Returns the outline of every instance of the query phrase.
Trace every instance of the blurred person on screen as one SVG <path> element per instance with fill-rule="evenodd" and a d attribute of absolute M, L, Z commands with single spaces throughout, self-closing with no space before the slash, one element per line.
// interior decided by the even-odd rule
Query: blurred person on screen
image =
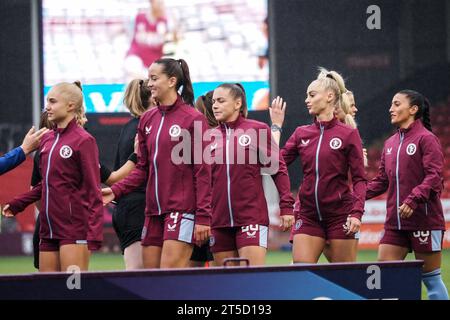
<path fill-rule="evenodd" d="M 149 0 L 150 8 L 145 11 L 140 11 L 135 18 L 133 35 L 130 46 L 127 52 L 124 65 L 126 78 L 127 82 L 135 78 L 141 78 L 146 76 L 148 67 L 156 60 L 162 57 L 165 38 L 168 28 L 163 0 Z"/>
<path fill-rule="evenodd" d="M 258 60 L 257 58 L 258 67 L 261 71 L 263 73 L 267 75 L 269 72 L 269 35 L 269 28 L 268 17 L 266 17 L 263 22 L 261 28 L 261 33 L 262 35 L 259 42 L 257 52 Z M 269 101 L 270 97 L 270 93 L 269 88 L 261 88 L 255 92 L 252 100 L 251 107 L 252 110 L 265 110 L 269 109 L 270 102 Z"/>

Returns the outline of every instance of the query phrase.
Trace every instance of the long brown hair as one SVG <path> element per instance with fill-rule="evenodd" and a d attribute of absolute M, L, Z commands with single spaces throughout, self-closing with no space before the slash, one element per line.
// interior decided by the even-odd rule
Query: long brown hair
<path fill-rule="evenodd" d="M 148 109 L 150 105 L 151 92 L 148 86 L 148 80 L 138 79 L 133 79 L 128 85 L 125 92 L 123 100 L 124 104 L 133 116 L 137 118 L 141 116 Z"/>
<path fill-rule="evenodd" d="M 203 114 L 204 114 L 207 120 L 209 127 L 214 127 L 218 126 L 218 123 L 214 116 L 212 108 L 213 102 L 212 104 L 212 99 L 214 91 L 210 91 L 196 99 L 194 107 Z"/>

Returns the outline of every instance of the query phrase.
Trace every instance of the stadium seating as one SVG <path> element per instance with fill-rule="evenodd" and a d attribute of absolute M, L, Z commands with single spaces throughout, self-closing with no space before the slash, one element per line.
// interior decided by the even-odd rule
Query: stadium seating
<path fill-rule="evenodd" d="M 123 83 L 125 81 L 123 63 L 133 35 L 134 19 L 137 13 L 149 8 L 142 8 L 142 1 L 115 2 L 114 8 L 105 8 L 102 1 L 81 0 L 73 3 L 69 11 L 61 1 L 47 0 L 47 5 L 44 11 L 44 44 L 45 78 L 46 84 L 56 83 L 70 79 L 79 79 L 82 83 L 97 84 Z M 214 81 L 218 79 L 232 81 L 241 78 L 243 74 L 249 75 L 247 81 L 254 81 L 268 78 L 257 67 L 257 53 L 260 49 L 261 27 L 266 13 L 255 9 L 254 0 L 228 0 L 172 2 L 167 13 L 170 22 L 169 29 L 176 32 L 178 41 L 174 52 L 174 39 L 172 31 L 166 36 L 165 53 L 189 58 L 189 64 L 192 78 L 195 82 Z M 86 11 L 86 2 L 90 4 Z M 262 23 L 255 25 L 255 20 Z"/>

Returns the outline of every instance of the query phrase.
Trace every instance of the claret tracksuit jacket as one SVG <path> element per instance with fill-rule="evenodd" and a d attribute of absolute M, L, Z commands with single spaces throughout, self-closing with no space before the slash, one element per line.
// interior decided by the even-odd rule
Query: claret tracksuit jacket
<path fill-rule="evenodd" d="M 166 106 L 161 105 L 151 109 L 142 115 L 138 127 L 138 135 L 139 145 L 138 162 L 134 170 L 123 180 L 115 184 L 111 188 L 117 199 L 139 187 L 147 180 L 146 191 L 146 204 L 145 215 L 150 216 L 155 216 L 173 212 L 179 212 L 194 213 L 196 224 L 211 225 L 211 167 L 202 160 L 204 143 L 202 137 L 204 132 L 208 127 L 205 116 L 183 101 L 179 95 L 174 105 Z M 182 142 L 188 142 L 185 148 L 180 147 Z"/>
<path fill-rule="evenodd" d="M 424 127 L 419 118 L 408 129 L 400 129 L 385 142 L 378 174 L 368 185 L 367 192 L 368 200 L 387 191 L 387 215 L 385 225 L 386 229 L 414 231 L 421 230 L 445 230 L 445 222 L 440 197 L 443 187 L 443 179 L 442 172 L 444 164 L 443 152 L 438 138 Z M 406 219 L 401 218 L 398 209 L 404 203 L 414 210 L 412 216 Z"/>
<path fill-rule="evenodd" d="M 77 240 L 101 242 L 103 237 L 103 206 L 101 196 L 101 191 L 98 148 L 95 140 L 86 130 L 78 126 L 75 119 L 70 122 L 66 128 L 55 128 L 43 137 L 40 146 L 40 161 L 39 165 L 42 176 L 42 180 L 30 191 L 13 199 L 9 204 L 12 212 L 16 214 L 22 211 L 29 205 L 41 199 L 41 211 L 39 216 L 41 225 L 39 235 L 41 239 Z"/>
<path fill-rule="evenodd" d="M 312 124 L 298 127 L 286 143 L 281 152 L 287 165 L 291 164 L 296 158 L 300 158 L 303 174 L 303 179 L 298 194 L 298 200 L 300 204 L 300 214 L 320 221 L 343 215 L 350 215 L 361 220 L 364 210 L 364 205 L 366 193 L 366 180 L 364 166 L 362 144 L 358 131 L 340 122 L 337 118 L 333 118 L 330 122 L 321 122 L 317 120 Z M 349 169 L 351 176 L 354 191 L 349 189 Z"/>
<path fill-rule="evenodd" d="M 290 181 L 285 163 L 279 152 L 278 147 L 272 140 L 270 128 L 266 124 L 239 116 L 236 121 L 222 124 L 213 130 L 210 146 L 212 160 L 212 227 L 216 228 L 245 226 L 252 224 L 269 225 L 269 218 L 262 180 L 262 172 L 272 176 L 280 196 L 280 215 L 292 215 L 294 200 L 290 191 Z"/>

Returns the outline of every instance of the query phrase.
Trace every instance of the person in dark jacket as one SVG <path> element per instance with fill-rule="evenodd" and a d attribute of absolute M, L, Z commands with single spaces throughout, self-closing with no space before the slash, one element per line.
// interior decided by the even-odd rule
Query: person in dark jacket
<path fill-rule="evenodd" d="M 7 216 L 12 216 L 22 211 L 30 204 L 41 199 L 40 230 L 40 272 L 47 272 L 65 271 L 75 265 L 81 270 L 87 270 L 89 261 L 88 241 L 101 242 L 103 237 L 103 210 L 101 196 L 98 149 L 94 138 L 85 130 L 78 125 L 75 117 L 78 110 L 83 108 L 83 96 L 80 82 L 73 83 L 59 83 L 52 88 L 47 97 L 46 109 L 49 121 L 54 124 L 54 128 L 43 137 L 40 147 L 40 169 L 43 174 L 43 179 L 31 191 L 15 198 L 7 204 L 3 212 Z"/>
<path fill-rule="evenodd" d="M 273 141 L 270 129 L 268 125 L 258 121 L 247 119 L 247 106 L 244 88 L 239 84 L 226 83 L 218 86 L 214 91 L 212 100 L 213 104 L 212 109 L 219 126 L 211 131 L 212 141 L 210 145 L 212 164 L 212 234 L 210 242 L 216 265 L 222 265 L 225 259 L 237 257 L 248 259 L 251 265 L 264 265 L 268 241 L 269 218 L 266 199 L 264 194 L 262 173 L 267 173 L 272 176 L 280 196 L 280 217 L 282 230 L 287 232 L 294 222 L 293 208 L 294 200 L 290 192 L 290 183 L 286 166 L 279 152 L 277 144 Z"/>
<path fill-rule="evenodd" d="M 143 264 L 142 255 L 141 236 L 145 218 L 145 182 L 132 192 L 119 199 L 113 214 L 113 227 L 119 239 L 122 252 L 124 256 L 125 270 L 143 269 Z M 133 79 L 127 86 L 124 97 L 124 104 L 130 112 L 133 117 L 123 127 L 118 141 L 114 169 L 118 170 L 132 160 L 134 154 L 134 162 L 137 163 L 137 149 L 134 153 L 135 143 L 135 139 L 140 118 L 149 108 L 155 106 L 152 102 L 150 90 L 148 86 L 148 80 L 140 79 Z M 108 179 L 106 184 L 110 186 L 121 180 Z M 136 166 L 133 163 L 132 170 Z"/>
<path fill-rule="evenodd" d="M 410 90 L 402 90 L 394 96 L 389 110 L 392 124 L 398 128 L 397 132 L 385 141 L 378 174 L 367 186 L 367 200 L 387 191 L 386 217 L 384 234 L 380 242 L 378 257 L 379 261 L 404 260 L 408 252 L 414 251 L 416 258 L 424 261 L 422 277 L 430 299 L 439 299 L 448 300 L 448 293 L 441 277 L 442 242 L 445 230 L 445 221 L 440 197 L 443 187 L 443 173 L 444 159 L 441 145 L 437 137 L 433 134 L 430 119 L 430 105 L 428 99 L 418 92 Z"/>
<path fill-rule="evenodd" d="M 142 233 L 143 263 L 145 268 L 179 268 L 188 266 L 194 241 L 200 244 L 206 241 L 210 235 L 211 211 L 211 167 L 203 161 L 203 133 L 208 129 L 205 117 L 192 107 L 194 97 L 187 63 L 183 60 L 164 58 L 156 61 L 149 67 L 149 87 L 153 98 L 157 101 L 158 105 L 141 116 L 138 127 L 139 150 L 137 166 L 127 178 L 109 188 L 103 189 L 103 202 L 108 203 L 114 199 L 118 199 L 139 187 L 146 181 L 146 217 Z M 177 92 L 182 88 L 181 95 Z M 186 146 L 180 150 L 180 146 Z"/>
<path fill-rule="evenodd" d="M 315 118 L 313 124 L 298 127 L 286 143 L 281 152 L 288 166 L 299 156 L 302 165 L 303 179 L 298 194 L 299 210 L 294 227 L 293 246 L 293 261 L 299 263 L 316 263 L 323 251 L 327 241 L 329 241 L 329 254 L 332 262 L 347 262 L 356 261 L 357 249 L 361 219 L 363 214 L 366 190 L 366 182 L 363 158 L 362 144 L 358 130 L 340 122 L 334 115 L 336 104 L 342 103 L 342 95 L 347 91 L 343 79 L 337 72 L 321 69 L 318 78 L 310 84 L 307 90 L 307 97 L 305 101 L 310 114 Z M 353 187 L 353 193 L 349 186 L 349 171 Z"/>
<path fill-rule="evenodd" d="M 193 252 L 190 259 L 189 263 L 189 267 L 197 267 L 214 266 L 214 257 L 210 249 L 209 242 L 206 242 L 200 246 L 194 244 Z M 215 128 L 218 124 L 214 116 L 212 109 L 212 96 L 214 91 L 212 90 L 198 97 L 195 102 L 194 107 L 206 117 L 208 124 L 209 128 Z"/>

